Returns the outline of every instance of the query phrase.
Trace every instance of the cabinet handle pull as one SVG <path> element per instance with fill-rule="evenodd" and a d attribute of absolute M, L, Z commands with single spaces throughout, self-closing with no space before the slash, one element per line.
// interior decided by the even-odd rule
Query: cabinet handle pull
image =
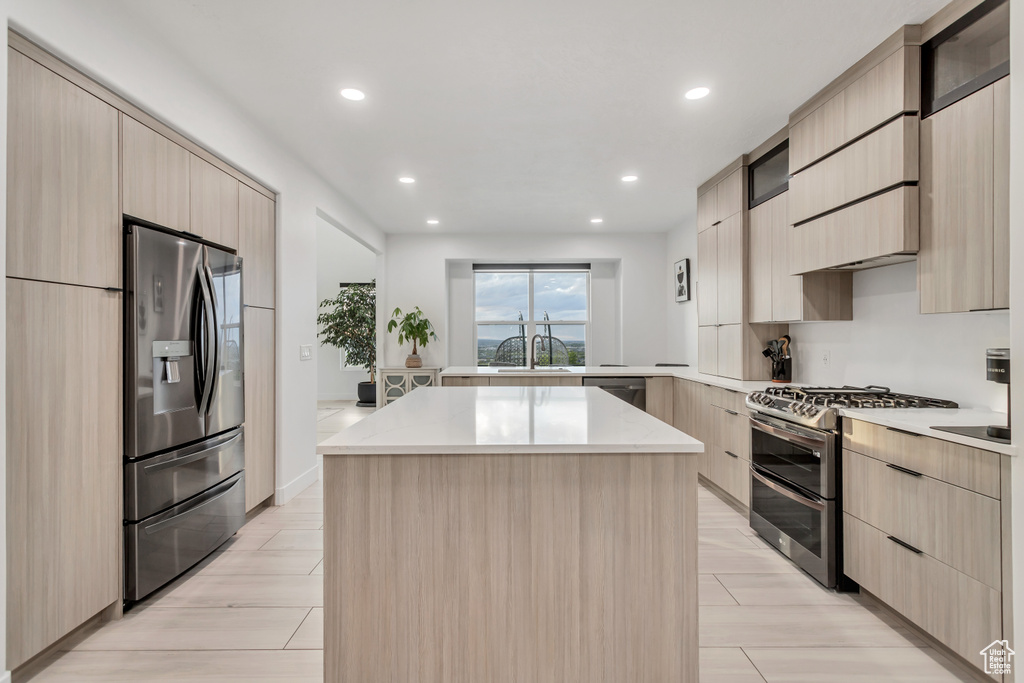
<path fill-rule="evenodd" d="M 885 466 L 892 469 L 915 477 L 920 477 L 924 475 L 919 472 L 893 464 L 889 463 Z"/>
<path fill-rule="evenodd" d="M 723 452 L 727 453 L 726 454 L 734 458 L 739 458 L 739 456 L 737 454 L 733 453 L 730 451 L 727 450 Z"/>
<path fill-rule="evenodd" d="M 104 291 L 111 292 L 123 292 L 123 289 L 118 287 L 106 287 L 105 286 Z"/>
<path fill-rule="evenodd" d="M 886 537 L 897 544 L 917 554 L 923 554 L 923 551 L 922 551 L 899 539 L 891 535 Z"/>
<path fill-rule="evenodd" d="M 891 427 L 886 427 L 887 430 L 897 433 L 914 437 L 920 437 L 924 435 L 913 432 L 897 428 Z"/>
<path fill-rule="evenodd" d="M 729 414 L 734 416 L 738 416 L 739 414 L 738 412 L 728 409 L 723 409 L 725 412 Z"/>

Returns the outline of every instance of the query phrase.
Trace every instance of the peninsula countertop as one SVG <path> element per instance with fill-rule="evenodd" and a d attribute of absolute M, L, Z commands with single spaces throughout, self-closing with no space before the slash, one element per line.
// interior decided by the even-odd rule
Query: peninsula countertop
<path fill-rule="evenodd" d="M 316 452 L 326 455 L 364 454 L 393 454 L 600 453 L 700 453 L 705 449 L 701 442 L 596 387 L 425 387 L 416 390 L 320 443 Z"/>

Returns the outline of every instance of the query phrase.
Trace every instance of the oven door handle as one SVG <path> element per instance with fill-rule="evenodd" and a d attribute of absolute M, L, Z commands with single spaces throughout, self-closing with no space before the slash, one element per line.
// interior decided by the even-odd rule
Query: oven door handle
<path fill-rule="evenodd" d="M 810 438 L 789 430 L 779 428 L 765 422 L 751 415 L 750 420 L 753 427 L 784 440 L 791 441 L 811 448 L 813 453 L 817 457 L 821 458 L 821 450 L 825 448 L 827 444 L 824 440 Z"/>
<path fill-rule="evenodd" d="M 751 465 L 750 469 L 751 475 L 763 484 L 767 486 L 776 492 L 796 502 L 820 512 L 825 511 L 825 504 L 806 497 L 784 486 L 769 479 L 760 473 Z"/>

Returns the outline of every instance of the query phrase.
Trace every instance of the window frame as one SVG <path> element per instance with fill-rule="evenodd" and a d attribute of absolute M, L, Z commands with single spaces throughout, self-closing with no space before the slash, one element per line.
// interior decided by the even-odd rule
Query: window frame
<path fill-rule="evenodd" d="M 590 264 L 518 264 L 512 265 L 494 264 L 490 265 L 473 264 L 474 279 L 472 309 L 473 313 L 473 347 L 477 354 L 476 367 L 488 367 L 479 365 L 479 326 L 484 325 L 526 326 L 527 346 L 537 333 L 537 327 L 565 325 L 582 326 L 584 333 L 584 362 L 591 343 L 592 300 L 592 276 Z M 542 274 L 559 273 L 584 273 L 586 277 L 586 320 L 534 320 L 534 303 L 535 277 L 538 273 Z M 527 317 L 523 320 L 476 320 L 477 293 L 475 278 L 477 273 L 526 273 L 528 277 Z"/>

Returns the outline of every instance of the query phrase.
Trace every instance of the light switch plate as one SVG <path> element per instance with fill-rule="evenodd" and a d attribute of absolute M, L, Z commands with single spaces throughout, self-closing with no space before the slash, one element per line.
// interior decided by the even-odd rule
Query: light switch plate
<path fill-rule="evenodd" d="M 312 345 L 306 344 L 308 345 L 300 345 L 300 361 L 307 361 L 312 359 Z"/>

